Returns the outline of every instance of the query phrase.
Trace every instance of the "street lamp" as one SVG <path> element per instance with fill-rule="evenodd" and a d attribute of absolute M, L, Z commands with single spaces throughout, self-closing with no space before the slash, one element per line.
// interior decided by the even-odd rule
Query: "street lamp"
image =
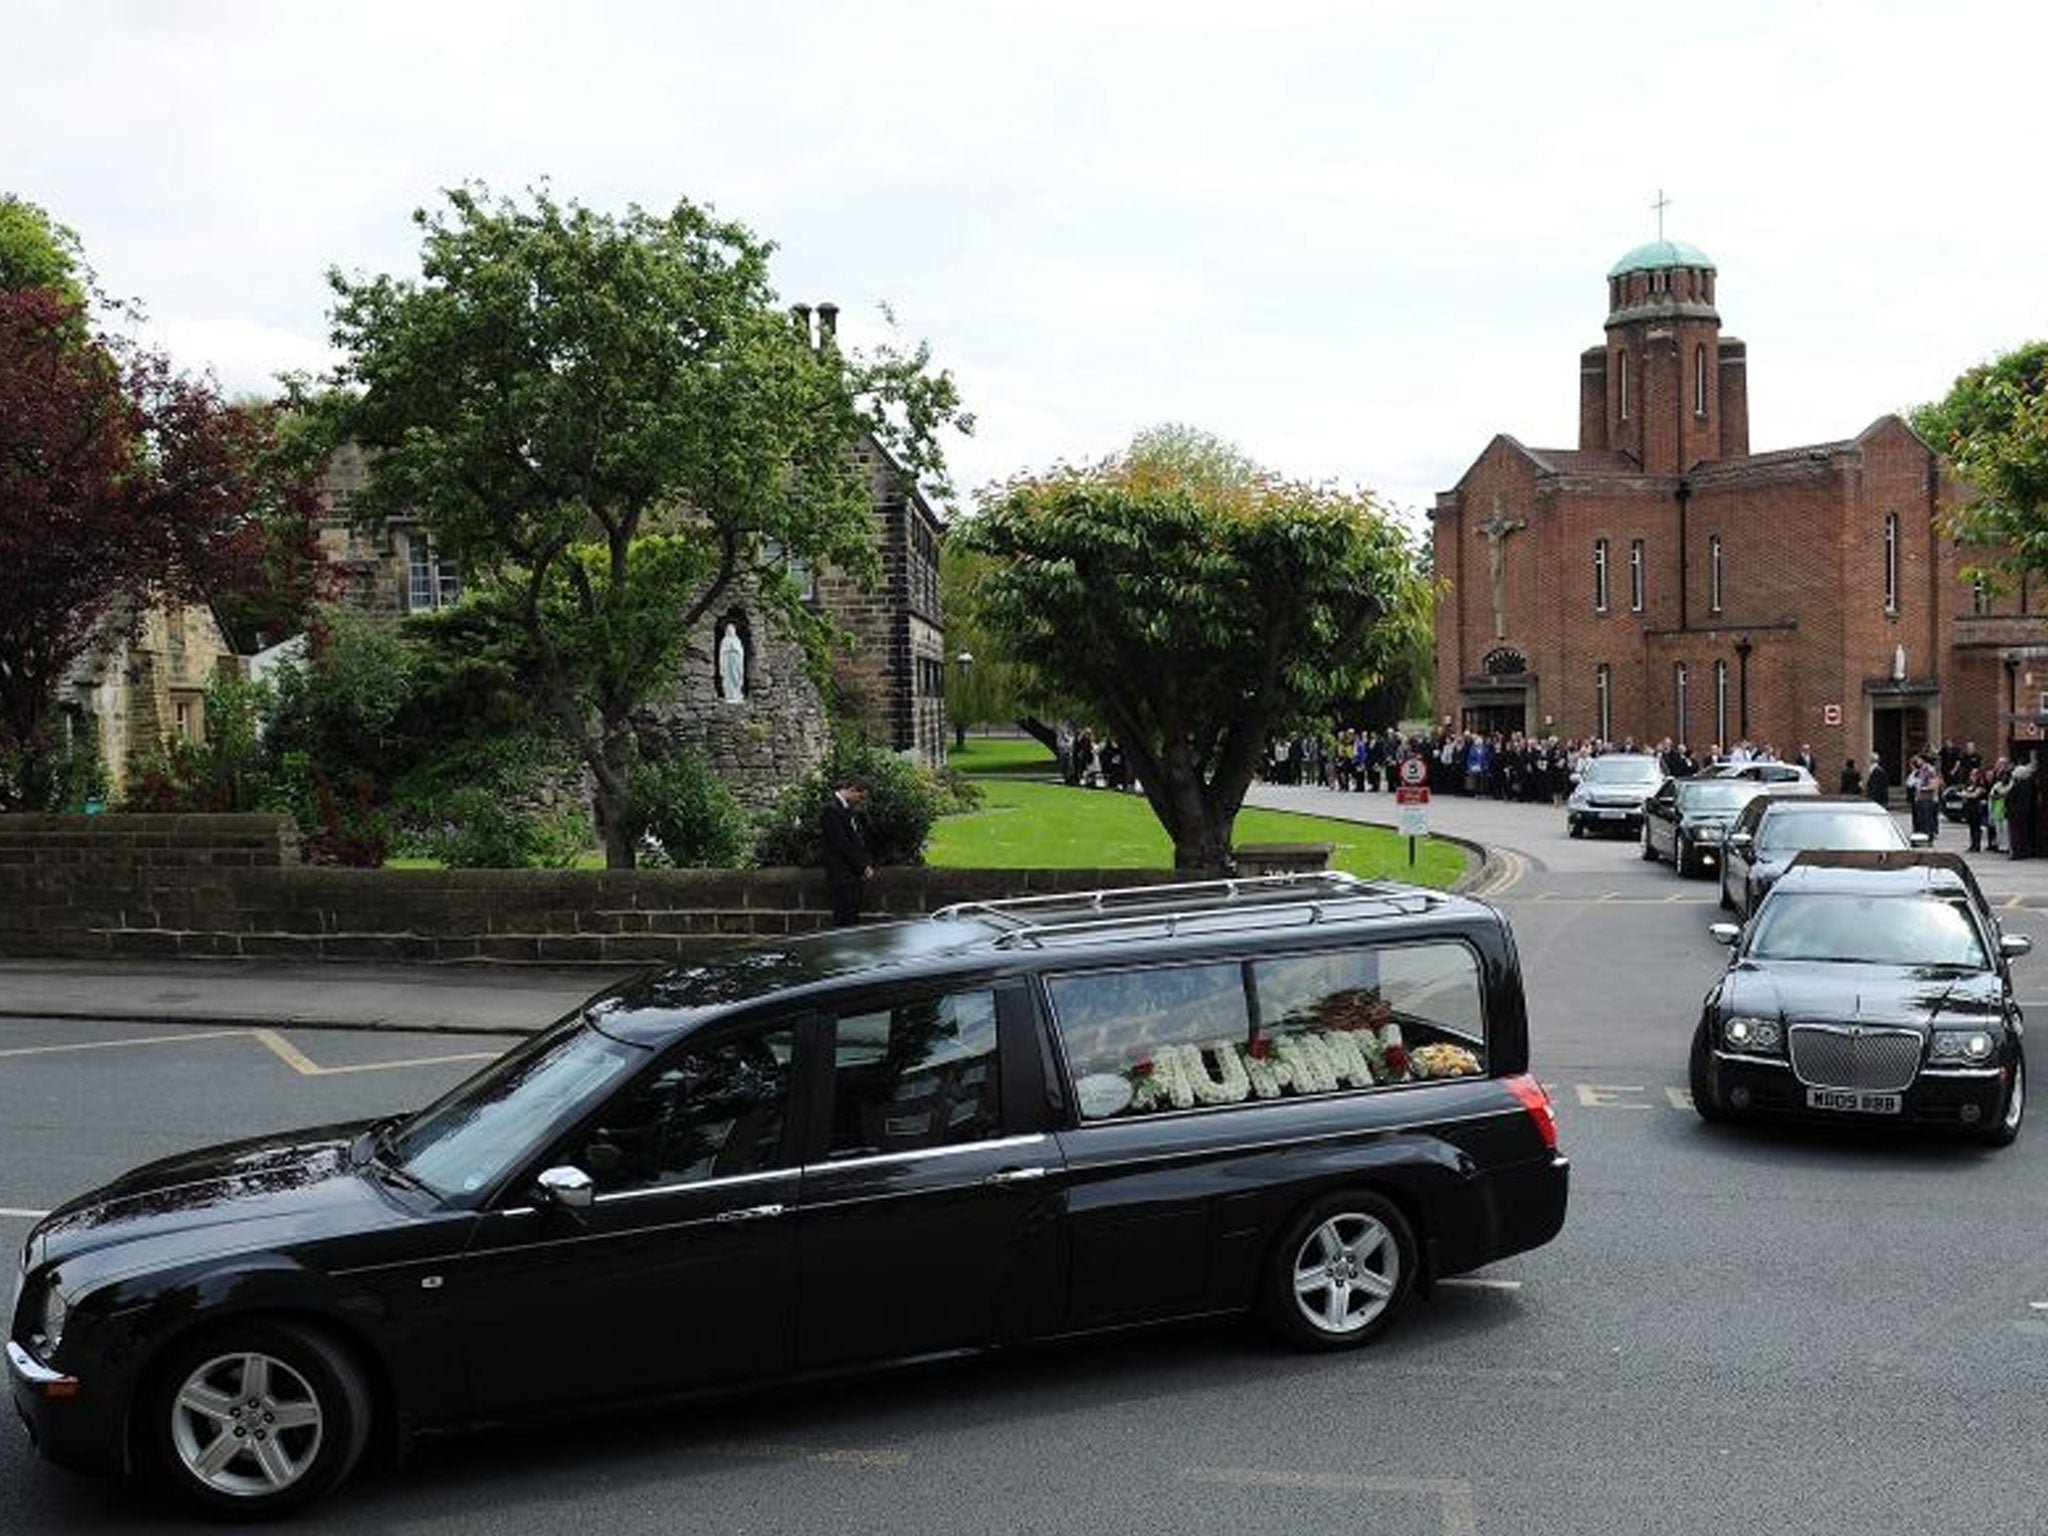
<path fill-rule="evenodd" d="M 974 664 L 974 658 L 970 651 L 962 650 L 954 657 L 954 664 L 961 684 L 962 712 L 954 721 L 956 736 L 956 750 L 964 750 L 966 729 L 964 689 L 966 681 Z"/>
<path fill-rule="evenodd" d="M 1746 633 L 1738 635 L 1735 641 L 1735 648 L 1738 658 L 1738 738 L 1747 741 L 1750 732 L 1748 708 L 1748 681 L 1749 659 L 1753 647 L 1750 638 Z"/>

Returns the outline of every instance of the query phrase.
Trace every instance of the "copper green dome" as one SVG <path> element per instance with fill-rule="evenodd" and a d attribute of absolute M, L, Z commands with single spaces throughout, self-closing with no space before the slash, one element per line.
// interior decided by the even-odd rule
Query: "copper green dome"
<path fill-rule="evenodd" d="M 1619 259 L 1608 272 L 1608 278 L 1616 278 L 1632 272 L 1682 268 L 1699 268 L 1715 270 L 1714 262 L 1703 252 L 1687 243 L 1661 239 L 1638 246 Z"/>

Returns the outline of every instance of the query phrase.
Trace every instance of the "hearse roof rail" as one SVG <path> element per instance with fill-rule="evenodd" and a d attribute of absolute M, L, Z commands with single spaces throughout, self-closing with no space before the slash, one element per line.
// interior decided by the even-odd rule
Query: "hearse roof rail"
<path fill-rule="evenodd" d="M 933 914 L 934 920 L 982 920 L 1008 926 L 993 941 L 999 949 L 1053 942 L 1109 941 L 1139 932 L 1161 932 L 1167 936 L 1313 924 L 1335 917 L 1414 915 L 1430 911 L 1444 902 L 1440 893 L 1414 887 L 1371 883 L 1341 872 L 1310 873 L 1183 882 L 954 904 Z"/>

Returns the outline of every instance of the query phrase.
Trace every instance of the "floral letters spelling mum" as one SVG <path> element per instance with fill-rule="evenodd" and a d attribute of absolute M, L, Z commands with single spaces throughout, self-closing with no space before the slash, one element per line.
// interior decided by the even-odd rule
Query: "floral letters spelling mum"
<path fill-rule="evenodd" d="M 1380 1030 L 1308 1031 L 1255 1040 L 1249 1047 L 1233 1042 L 1163 1046 L 1133 1070 L 1132 1112 L 1239 1103 L 1251 1097 L 1270 1100 L 1286 1093 L 1313 1094 L 1421 1079 L 1476 1075 L 1482 1070 L 1478 1058 L 1464 1047 L 1437 1043 L 1408 1052 L 1396 1024 Z"/>

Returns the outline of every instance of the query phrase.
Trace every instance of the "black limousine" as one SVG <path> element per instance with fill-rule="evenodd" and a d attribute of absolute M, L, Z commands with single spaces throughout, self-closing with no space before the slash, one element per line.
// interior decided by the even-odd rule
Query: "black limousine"
<path fill-rule="evenodd" d="M 762 943 L 637 982 L 536 1036 L 414 1116 L 257 1138 L 154 1162 L 63 1206 L 34 1228 L 21 1255 L 7 1346 L 13 1399 L 46 1457 L 91 1472 L 154 1472 L 214 1512 L 266 1516 L 303 1503 L 342 1480 L 368 1443 L 609 1402 L 668 1398 L 854 1367 L 1207 1314 L 1254 1311 L 1294 1344 L 1333 1349 L 1371 1340 L 1431 1281 L 1546 1242 L 1564 1221 L 1568 1173 L 1545 1092 L 1529 1073 L 1525 1006 L 1510 929 L 1489 906 L 1437 892 L 1334 875 L 1188 884 L 959 906 L 924 919 Z"/>

